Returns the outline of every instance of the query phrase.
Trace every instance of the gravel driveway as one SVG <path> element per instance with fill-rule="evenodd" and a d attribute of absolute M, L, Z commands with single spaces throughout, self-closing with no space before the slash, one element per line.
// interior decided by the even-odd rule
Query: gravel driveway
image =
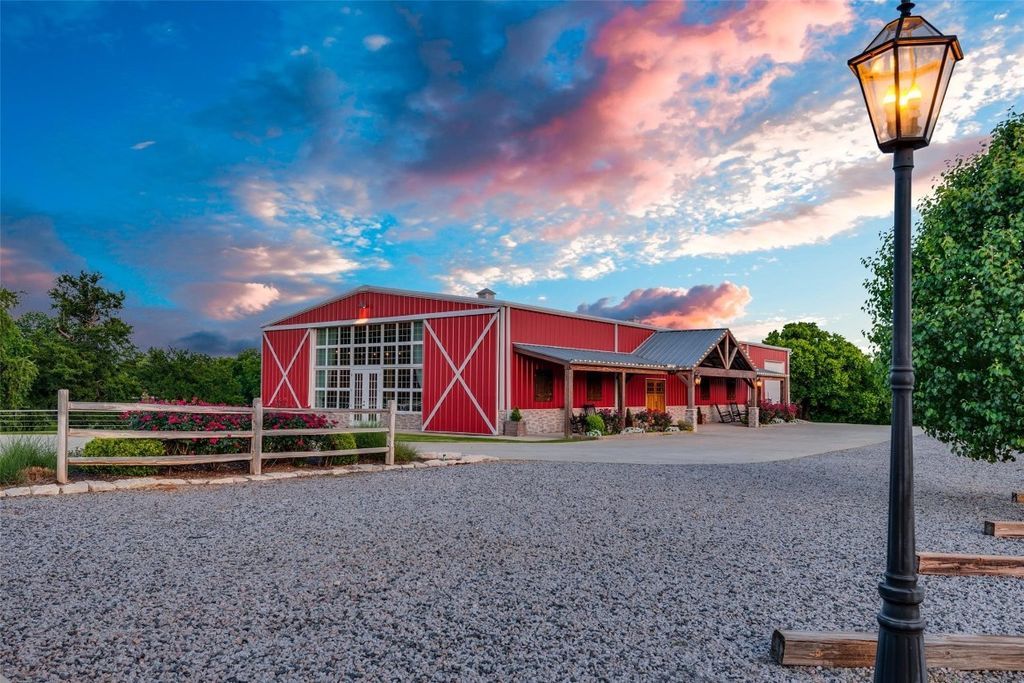
<path fill-rule="evenodd" d="M 30 680 L 506 680 L 869 681 L 868 670 L 781 669 L 768 661 L 768 643 L 773 627 L 872 630 L 878 602 L 875 587 L 883 565 L 886 452 L 885 445 L 766 464 L 677 466 L 516 462 L 163 492 L 136 492 L 0 501 L 0 673 L 13 681 Z M 1024 513 L 1008 496 L 1024 479 L 1021 465 L 986 465 L 957 459 L 923 436 L 917 439 L 920 549 L 1021 554 L 1020 544 L 981 535 L 984 518 L 1021 519 Z M 1009 579 L 924 577 L 927 616 L 932 631 L 1024 634 L 1024 582 Z M 932 681 L 1019 681 L 1018 675 L 938 674 Z"/>

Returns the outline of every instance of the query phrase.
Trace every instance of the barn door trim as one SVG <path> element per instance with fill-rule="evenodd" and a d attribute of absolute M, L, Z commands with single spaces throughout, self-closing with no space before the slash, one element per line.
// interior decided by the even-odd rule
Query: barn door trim
<path fill-rule="evenodd" d="M 284 367 L 279 358 L 272 342 L 268 335 L 264 334 L 264 338 L 271 353 L 273 360 L 282 374 L 282 376 L 269 400 L 267 401 L 267 405 L 272 405 L 281 390 L 282 386 L 286 385 L 293 398 L 294 398 L 296 407 L 302 407 L 302 403 L 299 399 L 289 379 L 289 374 L 300 354 L 302 350 L 307 344 L 310 334 L 308 329 L 300 342 L 297 346 L 288 364 L 287 368 Z"/>
<path fill-rule="evenodd" d="M 426 429 L 454 387 L 456 383 L 461 383 L 468 397 L 490 430 L 492 434 L 497 434 L 497 430 L 480 405 L 477 399 L 462 376 L 463 372 L 476 353 L 497 320 L 497 314 L 494 314 L 478 337 L 460 366 L 456 366 L 428 320 L 424 320 L 424 327 L 432 338 L 441 354 L 451 369 L 454 375 L 436 402 L 428 417 L 423 421 L 422 430 Z"/>

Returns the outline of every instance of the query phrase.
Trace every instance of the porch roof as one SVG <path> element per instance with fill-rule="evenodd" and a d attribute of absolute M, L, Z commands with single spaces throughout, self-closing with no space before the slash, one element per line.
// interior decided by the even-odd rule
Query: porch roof
<path fill-rule="evenodd" d="M 513 348 L 524 354 L 567 365 L 593 366 L 607 368 L 647 369 L 651 370 L 666 371 L 675 370 L 673 366 L 646 358 L 635 353 L 626 353 L 515 343 Z"/>
<path fill-rule="evenodd" d="M 651 362 L 673 365 L 680 368 L 693 368 L 703 360 L 711 350 L 728 332 L 727 328 L 663 331 L 658 331 L 638 347 L 635 353 Z"/>

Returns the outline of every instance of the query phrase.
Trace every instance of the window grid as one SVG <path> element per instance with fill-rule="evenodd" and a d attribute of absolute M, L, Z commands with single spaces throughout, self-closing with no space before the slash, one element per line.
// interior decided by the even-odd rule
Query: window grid
<path fill-rule="evenodd" d="M 354 377 L 361 384 L 358 388 L 353 387 L 352 367 L 382 367 L 381 383 L 384 406 L 390 400 L 395 400 L 398 412 L 422 412 L 423 348 L 423 323 L 419 321 L 404 322 L 321 328 L 316 329 L 314 374 L 315 378 L 314 405 L 321 408 L 354 408 L 367 388 L 362 387 L 359 374 Z M 372 389 L 376 397 L 376 386 Z"/>

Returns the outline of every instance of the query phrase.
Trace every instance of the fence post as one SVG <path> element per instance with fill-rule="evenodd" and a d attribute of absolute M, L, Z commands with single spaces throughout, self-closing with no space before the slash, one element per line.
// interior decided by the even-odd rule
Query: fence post
<path fill-rule="evenodd" d="M 255 475 L 260 475 L 262 471 L 262 439 L 263 407 L 260 398 L 254 398 L 252 408 L 251 431 L 252 431 L 251 446 L 250 474 Z"/>
<path fill-rule="evenodd" d="M 395 442 L 396 436 L 395 432 L 396 424 L 396 403 L 394 399 L 388 401 L 388 433 L 387 444 L 388 448 L 385 459 L 385 465 L 394 465 L 395 461 Z"/>
<path fill-rule="evenodd" d="M 56 475 L 58 484 L 66 484 L 68 480 L 68 466 L 67 462 L 68 450 L 69 406 L 69 391 L 61 388 L 58 392 L 57 423 L 57 470 Z"/>

